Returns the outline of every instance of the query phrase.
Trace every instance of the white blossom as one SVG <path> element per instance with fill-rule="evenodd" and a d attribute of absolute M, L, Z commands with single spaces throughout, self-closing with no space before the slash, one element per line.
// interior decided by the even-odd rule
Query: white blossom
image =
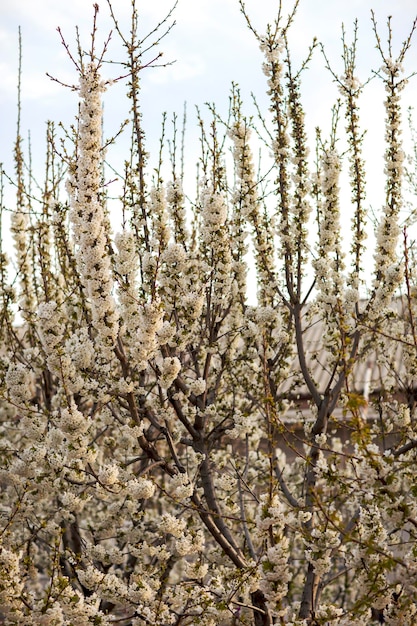
<path fill-rule="evenodd" d="M 127 485 L 127 491 L 133 498 L 138 500 L 143 499 L 151 498 L 155 491 L 155 485 L 148 479 L 141 477 L 130 480 Z"/>
<path fill-rule="evenodd" d="M 172 384 L 175 380 L 181 369 L 181 363 L 177 357 L 167 357 L 163 359 L 161 366 L 160 384 L 163 388 L 168 389 Z"/>
<path fill-rule="evenodd" d="M 113 282 L 109 255 L 106 253 L 107 243 L 107 232 L 106 219 L 101 199 L 102 187 L 101 174 L 102 158 L 102 113 L 101 94 L 105 88 L 100 78 L 98 67 L 93 63 L 89 63 L 80 77 L 79 93 L 80 97 L 80 117 L 77 161 L 72 164 L 71 176 L 67 186 L 71 199 L 71 218 L 77 250 L 77 261 L 86 290 L 92 304 L 93 323 L 100 343 L 104 349 L 114 346 L 118 331 L 118 314 L 113 296 Z"/>

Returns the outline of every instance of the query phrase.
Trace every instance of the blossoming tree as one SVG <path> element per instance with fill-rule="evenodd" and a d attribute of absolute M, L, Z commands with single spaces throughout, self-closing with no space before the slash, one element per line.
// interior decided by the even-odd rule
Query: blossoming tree
<path fill-rule="evenodd" d="M 134 2 L 131 32 L 126 38 L 110 6 L 117 31 L 125 47 L 131 111 L 132 148 L 126 159 L 118 211 L 122 217 L 117 234 L 112 234 L 106 197 L 101 95 L 107 87 L 102 56 L 96 49 L 96 23 L 90 52 L 71 57 L 78 73 L 79 112 L 75 129 L 66 136 L 74 149 L 56 150 L 55 129 L 49 124 L 46 179 L 39 203 L 28 194 L 19 130 L 15 147 L 17 198 L 10 225 L 16 252 L 13 267 L 1 250 L 0 465 L 0 621 L 12 625 L 111 625 L 323 625 L 412 624 L 417 620 L 416 379 L 415 264 L 407 237 L 401 253 L 399 215 L 403 205 L 403 160 L 400 95 L 407 82 L 401 67 L 414 30 L 395 56 L 389 23 L 388 49 L 384 49 L 374 24 L 386 94 L 385 203 L 380 212 L 372 272 L 365 268 L 367 213 L 359 105 L 364 88 L 355 75 L 356 32 L 352 46 L 343 42 L 344 69 L 338 73 L 327 63 L 339 85 L 349 151 L 341 156 L 336 138 L 343 132 L 335 123 L 330 139 L 318 138 L 315 171 L 309 158 L 300 83 L 302 72 L 293 68 L 286 38 L 290 27 L 296 28 L 295 9 L 287 18 L 281 6 L 276 22 L 261 36 L 253 27 L 241 1 L 241 9 L 263 52 L 271 110 L 260 119 L 271 156 L 268 174 L 257 173 L 252 155 L 253 124 L 245 118 L 237 88 L 232 90 L 230 118 L 222 124 L 214 111 L 209 129 L 202 122 L 202 151 L 197 198 L 187 202 L 173 151 L 171 181 L 150 186 L 140 110 L 140 77 L 143 61 Z M 340 223 L 340 173 L 348 159 L 351 191 L 351 230 L 347 249 Z M 248 240 L 252 244 L 257 283 L 257 306 L 247 304 Z M 377 355 L 379 373 L 356 385 L 358 368 Z M 322 329 L 318 347 L 307 339 L 315 323 Z"/>

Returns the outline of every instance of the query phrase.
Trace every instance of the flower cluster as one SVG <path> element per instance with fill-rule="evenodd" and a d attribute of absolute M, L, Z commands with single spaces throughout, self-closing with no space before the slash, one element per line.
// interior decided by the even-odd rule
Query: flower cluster
<path fill-rule="evenodd" d="M 75 242 L 78 249 L 77 259 L 81 276 L 91 303 L 94 328 L 97 334 L 97 344 L 105 349 L 112 348 L 116 340 L 118 332 L 118 314 L 113 295 L 113 282 L 110 257 L 108 253 L 108 229 L 103 204 L 102 182 L 101 177 L 103 156 L 102 137 L 102 114 L 101 95 L 104 90 L 104 85 L 100 78 L 98 68 L 92 61 L 84 70 L 80 78 L 79 92 L 80 100 L 80 114 L 76 160 L 72 163 L 67 187 L 71 200 L 71 219 Z"/>
<path fill-rule="evenodd" d="M 24 404 L 32 398 L 34 393 L 33 384 L 33 377 L 31 372 L 28 367 L 21 363 L 10 363 L 6 374 L 5 381 L 8 394 L 12 403 L 17 405 Z"/>
<path fill-rule="evenodd" d="M 376 292 L 377 310 L 385 307 L 401 279 L 401 272 L 397 255 L 397 245 L 400 232 L 398 217 L 403 205 L 402 191 L 404 155 L 401 138 L 401 91 L 405 88 L 406 81 L 401 78 L 402 65 L 389 58 L 385 60 L 383 71 L 386 75 L 384 81 L 387 94 L 385 103 L 386 115 L 386 129 L 385 136 L 387 148 L 385 152 L 386 202 L 382 212 L 382 217 L 377 232 L 377 242 L 375 256 L 375 273 L 374 288 Z"/>
<path fill-rule="evenodd" d="M 261 571 L 260 587 L 265 595 L 269 609 L 274 617 L 283 617 L 286 613 L 286 609 L 281 604 L 287 593 L 290 574 L 288 567 L 289 549 L 289 541 L 285 534 L 286 523 L 290 521 L 290 516 L 276 495 L 269 502 L 267 497 L 261 497 L 260 511 L 257 517 L 257 530 L 260 536 L 269 539 L 266 553 L 262 558 L 260 567 Z"/>
<path fill-rule="evenodd" d="M 177 357 L 167 357 L 163 359 L 160 369 L 161 371 L 159 381 L 161 385 L 164 389 L 168 389 L 172 384 L 175 380 L 181 369 L 181 363 Z"/>
<path fill-rule="evenodd" d="M 258 274 L 259 290 L 258 297 L 260 304 L 273 302 L 275 290 L 274 281 L 275 277 L 273 235 L 268 223 L 263 219 L 257 197 L 256 179 L 250 144 L 250 130 L 245 123 L 237 121 L 229 131 L 229 135 L 233 142 L 233 153 L 236 175 L 236 185 L 234 194 L 235 212 L 239 220 L 244 223 L 248 221 L 252 226 L 254 232 L 255 260 Z M 236 233 L 237 245 L 241 247 L 242 257 L 246 251 L 244 244 L 246 237 L 246 233 L 239 223 L 236 226 Z M 241 284 L 241 290 L 245 286 Z"/>
<path fill-rule="evenodd" d="M 205 258 L 207 265 L 207 270 L 210 287 L 210 295 L 213 305 L 222 304 L 223 300 L 230 294 L 230 289 L 233 277 L 232 272 L 232 261 L 230 247 L 228 244 L 228 238 L 226 222 L 227 218 L 227 205 L 221 194 L 209 188 L 202 190 L 201 196 L 202 216 L 202 223 L 201 238 L 205 253 Z"/>

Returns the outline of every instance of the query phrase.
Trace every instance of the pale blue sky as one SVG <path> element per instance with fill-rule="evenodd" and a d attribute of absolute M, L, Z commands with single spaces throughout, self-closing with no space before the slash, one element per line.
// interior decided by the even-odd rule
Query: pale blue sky
<path fill-rule="evenodd" d="M 142 100 L 145 127 L 148 135 L 148 144 L 156 162 L 155 149 L 162 111 L 168 111 L 169 117 L 174 110 L 181 115 L 184 101 L 188 103 L 191 151 L 195 149 L 196 139 L 191 130 L 194 125 L 194 104 L 203 105 L 205 101 L 215 101 L 221 111 L 226 111 L 231 81 L 239 83 L 250 111 L 250 91 L 257 93 L 262 106 L 267 107 L 265 78 L 260 68 L 262 59 L 257 42 L 247 28 L 237 0 L 179 0 L 175 14 L 176 26 L 158 48 L 164 52 L 164 59 L 177 61 L 172 67 L 143 71 Z M 43 139 L 45 132 L 44 120 L 51 119 L 69 124 L 77 111 L 77 95 L 46 78 L 46 71 L 65 82 L 73 83 L 76 79 L 74 70 L 60 42 L 56 27 L 60 26 L 69 44 L 74 47 L 74 27 L 79 25 L 82 39 L 87 47 L 93 12 L 91 1 L 73 0 L 64 3 L 53 0 L 16 0 L 12 3 L 0 2 L 0 126 L 1 146 L 0 159 L 10 171 L 16 117 L 17 43 L 18 25 L 22 28 L 23 48 L 22 131 L 24 138 L 31 129 L 34 160 L 44 161 Z M 388 14 L 392 14 L 395 39 L 397 45 L 407 36 L 417 9 L 416 0 L 301 0 L 292 39 L 295 60 L 303 57 L 314 36 L 323 42 L 337 72 L 342 72 L 340 35 L 342 21 L 350 34 L 355 16 L 359 19 L 360 78 L 364 79 L 380 65 L 370 24 L 370 9 L 374 7 L 383 38 L 386 38 L 385 22 Z M 384 94 L 380 81 L 375 80 L 367 89 L 362 103 L 363 127 L 368 130 L 367 153 L 371 176 L 370 190 L 380 191 L 383 111 L 382 105 Z M 338 92 L 323 67 L 323 60 L 318 50 L 305 79 L 305 103 L 308 114 L 307 119 L 311 131 L 317 124 L 328 125 L 328 113 Z M 118 120 L 126 115 L 125 87 L 120 83 L 110 89 L 105 98 L 106 132 L 116 130 Z M 171 0 L 137 0 L 143 34 L 161 20 L 172 4 Z M 247 10 L 253 17 L 255 27 L 262 33 L 268 20 L 274 19 L 278 0 L 246 0 Z M 111 27 L 106 1 L 100 0 L 99 38 L 104 39 Z M 123 27 L 128 30 L 130 0 L 114 0 L 115 10 Z M 409 104 L 417 101 L 417 77 L 410 82 L 405 101 Z M 121 57 L 115 33 L 109 56 Z M 417 38 L 408 60 L 416 58 Z M 117 75 L 114 67 L 108 67 L 109 76 Z M 284 8 L 292 6 L 291 0 L 283 0 Z"/>

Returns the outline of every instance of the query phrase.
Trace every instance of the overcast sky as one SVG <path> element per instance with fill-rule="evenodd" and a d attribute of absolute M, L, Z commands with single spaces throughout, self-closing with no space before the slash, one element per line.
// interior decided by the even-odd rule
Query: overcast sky
<path fill-rule="evenodd" d="M 251 91 L 258 96 L 262 106 L 266 106 L 265 91 L 265 78 L 261 70 L 262 57 L 258 45 L 239 10 L 238 0 L 180 0 L 173 16 L 177 25 L 156 49 L 164 52 L 163 60 L 176 62 L 167 68 L 145 70 L 142 75 L 142 105 L 149 146 L 154 153 L 162 111 L 182 113 L 183 103 L 187 100 L 189 127 L 194 125 L 194 105 L 203 106 L 205 101 L 216 102 L 222 112 L 226 110 L 231 81 L 238 82 L 249 108 Z M 15 3 L 0 1 L 0 129 L 1 143 L 0 160 L 10 172 L 12 148 L 15 131 L 18 52 L 18 27 L 21 26 L 23 43 L 22 134 L 25 139 L 31 130 L 33 159 L 43 163 L 45 122 L 48 118 L 70 124 L 77 110 L 77 95 L 48 79 L 46 71 L 66 83 L 74 83 L 76 76 L 55 28 L 60 27 L 68 43 L 75 52 L 75 25 L 79 26 L 82 40 L 88 47 L 93 11 L 92 3 L 82 0 L 68 0 L 62 3 L 55 0 L 15 0 Z M 324 44 L 337 72 L 342 73 L 341 50 L 341 22 L 350 36 L 355 17 L 359 18 L 359 78 L 364 80 L 381 65 L 371 28 L 370 11 L 374 6 L 382 37 L 386 39 L 386 19 L 389 14 L 393 16 L 394 42 L 398 47 L 408 34 L 417 9 L 415 0 L 301 0 L 291 41 L 295 60 L 303 58 L 314 35 Z M 323 65 L 323 59 L 318 49 L 309 70 L 305 77 L 304 97 L 308 123 L 311 130 L 318 124 L 326 126 L 330 109 L 338 93 Z M 377 78 L 367 89 L 362 103 L 363 126 L 367 131 L 367 156 L 373 178 L 371 189 L 381 187 L 379 173 L 381 167 L 383 108 L 384 91 Z M 126 114 L 125 85 L 118 83 L 108 91 L 105 102 L 106 130 L 108 134 L 117 129 L 118 121 Z M 172 0 L 138 0 L 141 33 L 145 34 L 161 20 L 172 5 Z M 274 19 L 278 0 L 246 0 L 247 10 L 259 32 L 264 31 L 267 22 Z M 123 29 L 128 32 L 131 0 L 114 0 L 114 8 Z M 100 0 L 99 39 L 104 40 L 112 27 L 106 0 Z M 410 104 L 417 101 L 417 77 L 410 82 L 405 101 Z M 108 57 L 118 60 L 122 57 L 115 33 Z M 104 68 L 109 76 L 116 76 L 119 70 L 113 66 Z M 409 57 L 410 62 L 416 57 L 417 40 Z M 290 9 L 293 1 L 283 0 L 284 7 Z M 190 140 L 195 141 L 190 131 Z"/>

